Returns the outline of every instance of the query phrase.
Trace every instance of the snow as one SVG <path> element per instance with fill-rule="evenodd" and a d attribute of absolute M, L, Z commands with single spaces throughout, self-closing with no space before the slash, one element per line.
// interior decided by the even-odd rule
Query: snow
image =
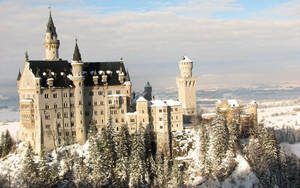
<path fill-rule="evenodd" d="M 298 129 L 300 129 L 300 106 L 298 101 L 296 100 L 283 100 L 281 101 L 271 101 L 259 103 L 258 110 L 258 122 L 263 122 L 266 127 L 273 127 L 276 129 L 280 129 L 284 127 L 292 127 Z"/>
<path fill-rule="evenodd" d="M 138 102 L 147 102 L 147 100 L 142 96 L 141 96 L 135 101 Z"/>
<path fill-rule="evenodd" d="M 18 140 L 17 137 L 20 126 L 20 122 L 8 122 L 6 123 L 0 122 L 0 134 L 2 134 L 2 132 L 6 132 L 6 130 L 8 130 L 10 134 L 13 138 L 14 140 Z"/>
<path fill-rule="evenodd" d="M 238 101 L 234 99 L 229 99 L 231 100 L 227 100 L 228 103 L 231 108 L 235 107 L 239 107 L 239 105 Z"/>
<path fill-rule="evenodd" d="M 176 101 L 171 99 L 172 100 L 154 100 L 150 101 L 150 105 L 153 106 L 158 107 L 173 106 L 180 106 L 181 104 L 181 102 L 180 101 Z"/>
<path fill-rule="evenodd" d="M 185 56 L 183 56 L 182 61 L 181 59 L 180 63 L 191 63 L 192 61 L 189 57 Z"/>
<path fill-rule="evenodd" d="M 33 99 L 21 99 L 20 102 L 33 102 Z"/>
<path fill-rule="evenodd" d="M 298 157 L 299 159 L 300 157 L 300 143 L 293 144 L 285 143 L 281 143 L 280 145 L 282 149 L 288 152 L 288 153 L 292 153 Z"/>

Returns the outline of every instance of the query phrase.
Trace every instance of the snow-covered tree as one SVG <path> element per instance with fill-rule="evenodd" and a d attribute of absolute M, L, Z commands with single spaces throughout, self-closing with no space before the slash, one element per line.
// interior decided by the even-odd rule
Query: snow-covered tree
<path fill-rule="evenodd" d="M 137 132 L 133 135 L 132 148 L 131 146 L 130 166 L 130 179 L 129 183 L 130 187 L 140 187 L 144 186 L 146 182 L 145 181 L 146 166 L 145 161 L 145 149 L 143 137 L 143 132 Z"/>
<path fill-rule="evenodd" d="M 39 161 L 38 166 L 38 171 L 39 177 L 38 175 L 39 180 L 39 184 L 42 186 L 47 187 L 51 185 L 51 178 L 49 178 L 51 175 L 51 169 L 47 161 L 44 150 L 42 150 Z"/>
<path fill-rule="evenodd" d="M 12 138 L 8 130 L 6 130 L 5 134 L 3 133 L 1 134 L 0 149 L 0 157 L 3 157 L 7 155 L 11 150 L 14 143 Z"/>
<path fill-rule="evenodd" d="M 199 137 L 199 150 L 198 159 L 197 163 L 199 167 L 200 173 L 202 176 L 206 176 L 210 174 L 211 170 L 211 166 L 210 166 L 208 161 L 210 160 L 208 156 L 209 144 L 209 140 L 208 129 L 207 129 L 205 124 L 202 124 L 200 128 Z"/>
<path fill-rule="evenodd" d="M 115 170 L 115 177 L 118 185 L 124 187 L 122 186 L 128 185 L 129 181 L 129 171 L 128 173 L 129 168 L 130 150 L 130 145 L 129 134 L 127 125 L 123 125 L 125 126 L 122 126 L 118 137 L 116 140 L 117 140 L 116 145 L 117 157 Z"/>
<path fill-rule="evenodd" d="M 218 114 L 216 118 L 212 122 L 210 127 L 209 140 L 210 141 L 209 146 L 208 156 L 210 156 L 210 160 L 212 167 L 212 173 L 214 177 L 216 172 L 217 174 L 217 169 L 220 164 L 225 156 L 227 150 L 228 134 L 227 125 L 226 127 L 225 119 L 222 115 Z"/>
<path fill-rule="evenodd" d="M 180 187 L 180 188 L 184 187 L 184 179 L 183 172 L 181 168 L 182 165 L 177 161 L 175 160 L 173 163 L 171 173 L 168 184 L 168 187 L 172 188 L 176 188 Z"/>
<path fill-rule="evenodd" d="M 88 178 L 87 178 L 89 173 L 88 168 L 84 161 L 84 157 L 77 156 L 75 159 L 74 168 L 74 182 L 77 187 L 88 187 L 89 183 Z"/>
<path fill-rule="evenodd" d="M 26 187 L 37 187 L 38 185 L 38 170 L 37 165 L 34 161 L 34 155 L 32 147 L 29 145 L 28 144 L 27 148 L 22 164 L 21 176 L 22 180 L 22 181 Z"/>
<path fill-rule="evenodd" d="M 156 187 L 160 187 L 164 185 L 165 181 L 165 172 L 164 168 L 165 166 L 164 155 L 161 153 L 157 153 L 156 156 L 156 176 L 154 183 L 154 184 Z"/>

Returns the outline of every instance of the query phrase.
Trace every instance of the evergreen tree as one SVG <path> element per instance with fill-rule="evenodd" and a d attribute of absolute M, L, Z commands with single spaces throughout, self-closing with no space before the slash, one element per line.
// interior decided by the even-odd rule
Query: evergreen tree
<path fill-rule="evenodd" d="M 4 135 L 2 132 L 1 139 L 1 156 L 3 157 L 5 156 L 10 152 L 13 145 L 13 140 L 8 130 L 7 129 Z"/>
<path fill-rule="evenodd" d="M 28 145 L 23 161 L 22 171 L 21 171 L 23 183 L 24 183 L 26 187 L 37 187 L 38 185 L 38 178 L 37 180 L 38 175 L 38 171 L 36 163 L 34 161 L 34 155 L 32 147 L 29 145 Z"/>
<path fill-rule="evenodd" d="M 51 179 L 49 178 L 51 175 L 51 170 L 48 164 L 47 165 L 47 161 L 44 151 L 42 150 L 40 157 L 38 169 L 39 173 L 39 184 L 44 187 L 47 187 L 51 185 Z"/>
<path fill-rule="evenodd" d="M 171 174 L 170 181 L 168 183 L 168 187 L 173 188 L 183 188 L 184 186 L 184 181 L 183 172 L 181 168 L 181 165 L 175 160 L 173 164 Z"/>
<path fill-rule="evenodd" d="M 128 187 L 129 179 L 129 171 L 128 173 L 129 168 L 130 148 L 130 144 L 128 128 L 127 126 L 122 126 L 116 145 L 117 155 L 116 165 L 115 172 L 116 179 L 120 187 L 126 187 L 126 184 Z"/>
<path fill-rule="evenodd" d="M 165 183 L 165 179 L 164 174 L 165 176 L 164 167 L 165 167 L 164 162 L 165 164 L 164 159 L 164 155 L 161 153 L 157 153 L 156 158 L 156 177 L 154 183 L 155 186 L 158 187 L 162 187 L 166 184 L 163 183 Z"/>
<path fill-rule="evenodd" d="M 208 132 L 206 126 L 207 125 L 202 124 L 200 128 L 199 143 L 199 150 L 198 159 L 198 164 L 200 171 L 201 176 L 207 176 L 210 174 L 211 170 L 211 166 L 209 165 L 208 164 L 209 159 L 210 160 L 208 156 L 207 156 L 209 148 L 209 137 Z"/>
<path fill-rule="evenodd" d="M 146 182 L 145 181 L 146 166 L 145 161 L 145 148 L 144 144 L 143 135 L 144 133 L 140 131 L 139 134 L 136 132 L 133 137 L 130 160 L 130 187 L 140 187 L 144 186 Z"/>
<path fill-rule="evenodd" d="M 154 187 L 155 183 L 155 181 L 157 178 L 157 165 L 153 157 L 154 156 L 150 156 L 150 160 L 149 161 L 150 165 L 149 176 L 149 183 L 150 187 Z"/>
<path fill-rule="evenodd" d="M 88 187 L 89 183 L 88 179 L 87 179 L 89 172 L 88 173 L 88 168 L 84 162 L 84 158 L 79 156 L 78 155 L 75 159 L 74 168 L 74 182 L 77 188 L 78 187 Z"/>
<path fill-rule="evenodd" d="M 213 168 L 212 169 L 212 175 L 215 176 L 218 170 L 217 169 L 225 156 L 227 148 L 228 136 L 227 125 L 226 127 L 225 119 L 222 115 L 218 114 L 216 118 L 212 122 L 210 128 L 209 138 L 210 142 L 209 151 L 208 155 L 210 156 L 210 161 Z"/>

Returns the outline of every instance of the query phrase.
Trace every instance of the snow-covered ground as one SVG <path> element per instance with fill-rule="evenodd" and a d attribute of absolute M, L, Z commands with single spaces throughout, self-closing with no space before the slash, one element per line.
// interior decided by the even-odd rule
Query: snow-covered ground
<path fill-rule="evenodd" d="M 281 144 L 281 149 L 282 147 L 285 151 L 295 154 L 299 159 L 300 157 L 300 143 L 293 144 L 285 143 L 281 143 L 280 146 Z"/>
<path fill-rule="evenodd" d="M 17 140 L 17 137 L 18 131 L 20 127 L 20 122 L 9 122 L 3 123 L 5 122 L 0 122 L 0 133 L 1 135 L 3 131 L 4 133 L 7 129 L 9 131 L 11 136 L 16 140 Z"/>
<path fill-rule="evenodd" d="M 258 122 L 264 122 L 264 126 L 271 127 L 280 128 L 288 126 L 296 128 L 300 128 L 300 100 L 298 99 L 292 99 L 290 100 L 283 100 L 275 101 L 259 102 L 258 105 L 259 105 L 258 112 Z"/>

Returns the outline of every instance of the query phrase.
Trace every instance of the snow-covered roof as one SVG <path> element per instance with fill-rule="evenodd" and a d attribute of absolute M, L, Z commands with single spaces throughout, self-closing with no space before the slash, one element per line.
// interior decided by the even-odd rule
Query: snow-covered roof
<path fill-rule="evenodd" d="M 121 94 L 110 94 L 112 95 L 108 95 L 108 97 L 116 97 L 125 96 L 127 95 Z"/>
<path fill-rule="evenodd" d="M 181 59 L 180 63 L 191 63 L 192 61 L 189 57 L 185 56 L 183 56 L 182 61 Z"/>
<path fill-rule="evenodd" d="M 147 100 L 142 96 L 141 96 L 135 101 L 138 102 L 147 102 Z"/>
<path fill-rule="evenodd" d="M 239 104 L 237 100 L 233 99 L 229 100 L 227 100 L 228 103 L 231 108 L 234 107 L 239 107 Z"/>
<path fill-rule="evenodd" d="M 256 104 L 258 103 L 254 100 L 253 100 L 249 103 L 252 104 Z"/>
<path fill-rule="evenodd" d="M 21 99 L 20 102 L 33 102 L 33 99 Z"/>
<path fill-rule="evenodd" d="M 137 112 L 130 112 L 126 113 L 126 115 L 131 116 L 137 115 Z"/>
<path fill-rule="evenodd" d="M 181 102 L 180 101 L 170 100 L 154 100 L 150 101 L 150 106 L 164 107 L 167 106 L 180 106 L 181 104 Z"/>

